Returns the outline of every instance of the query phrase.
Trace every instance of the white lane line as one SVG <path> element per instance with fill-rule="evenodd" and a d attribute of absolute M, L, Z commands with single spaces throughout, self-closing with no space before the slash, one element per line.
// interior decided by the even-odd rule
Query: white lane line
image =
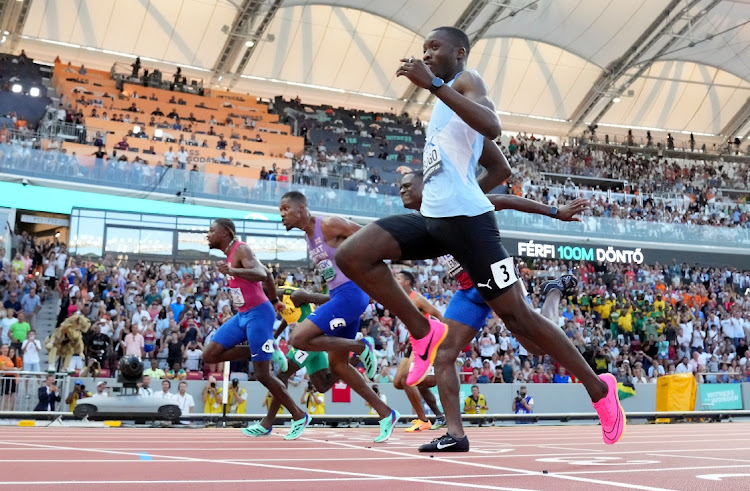
<path fill-rule="evenodd" d="M 597 474 L 604 473 L 608 474 L 615 473 L 654 472 L 666 472 L 688 470 L 713 469 L 732 468 L 739 468 L 750 467 L 750 464 L 744 465 L 735 465 L 697 466 L 670 467 L 660 468 L 642 468 L 620 469 L 607 469 L 584 471 L 568 471 L 558 472 L 557 474 L 571 475 L 588 474 Z"/>
<path fill-rule="evenodd" d="M 524 489 L 471 484 L 436 481 L 429 479 L 419 479 L 393 476 L 330 470 L 316 469 L 249 462 L 242 462 L 174 456 L 149 453 L 152 458 L 168 459 L 181 461 L 220 464 L 240 465 L 244 466 L 277 469 L 301 472 L 320 473 L 351 477 L 368 478 L 375 480 L 391 480 L 418 483 L 427 483 L 445 486 L 500 490 L 501 491 L 533 491 Z M 90 448 L 82 449 L 71 447 L 25 443 L 24 446 L 69 451 L 77 450 L 79 451 L 139 457 L 139 453 L 115 451 L 111 450 Z M 0 445 L 8 443 L 0 441 Z"/>
<path fill-rule="evenodd" d="M 729 462 L 736 462 L 750 464 L 750 459 L 725 458 L 723 457 L 710 457 L 702 455 L 671 455 L 665 452 L 661 452 L 657 453 L 649 453 L 648 456 L 656 456 L 676 458 L 681 458 L 685 457 L 694 459 L 705 460 L 711 460 Z M 674 452 L 670 450 L 669 453 Z"/>
<path fill-rule="evenodd" d="M 517 473 L 518 476 L 537 476 L 605 485 L 630 489 L 639 489 L 645 491 L 674 491 L 661 488 L 651 487 L 627 483 L 613 482 L 560 474 L 561 473 L 552 473 L 544 474 L 537 471 L 485 464 L 439 457 L 432 458 L 427 455 L 412 455 L 415 461 L 425 459 L 429 460 L 483 468 Z M 373 452 L 378 452 L 406 456 L 410 455 L 385 449 L 377 448 L 367 448 Z M 352 448 L 361 449 L 361 447 L 339 442 L 329 442 L 329 444 Z M 305 440 L 320 443 L 318 440 L 302 437 L 300 438 Z"/>

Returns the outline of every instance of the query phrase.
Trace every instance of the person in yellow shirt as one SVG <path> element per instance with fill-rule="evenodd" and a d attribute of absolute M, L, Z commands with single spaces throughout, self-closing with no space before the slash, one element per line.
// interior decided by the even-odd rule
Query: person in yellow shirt
<path fill-rule="evenodd" d="M 325 399 L 324 394 L 317 392 L 311 381 L 308 385 L 300 401 L 301 404 L 306 404 L 308 415 L 320 415 L 325 414 Z"/>
<path fill-rule="evenodd" d="M 661 312 L 665 312 L 666 304 L 661 294 L 657 294 L 657 297 L 653 304 L 654 310 Z"/>
<path fill-rule="evenodd" d="M 93 395 L 86 390 L 85 386 L 81 380 L 75 381 L 74 389 L 67 397 L 65 402 L 69 405 L 69 411 L 74 411 L 79 400 L 85 398 L 90 397 Z"/>
<path fill-rule="evenodd" d="M 208 382 L 204 387 L 202 395 L 202 399 L 204 403 L 204 413 L 211 414 L 222 414 L 222 406 L 221 389 L 217 387 L 216 380 L 214 377 L 210 377 Z"/>
<path fill-rule="evenodd" d="M 479 388 L 476 384 L 471 387 L 472 395 L 467 397 L 464 402 L 464 414 L 485 414 L 489 408 L 487 407 L 485 396 L 479 392 Z"/>
<path fill-rule="evenodd" d="M 631 306 L 626 304 L 620 311 L 620 315 L 617 322 L 619 330 L 623 333 L 627 344 L 629 344 L 632 339 L 633 335 L 633 319 L 632 314 L 633 310 Z"/>
<path fill-rule="evenodd" d="M 271 406 L 273 399 L 272 395 L 267 391 L 266 395 L 262 404 L 263 409 L 264 408 L 268 408 Z M 280 406 L 277 412 L 277 414 L 283 414 L 284 412 L 284 407 Z"/>
<path fill-rule="evenodd" d="M 236 414 L 245 414 L 247 397 L 247 391 L 239 385 L 239 380 L 235 378 L 229 388 L 228 403 L 231 413 Z"/>

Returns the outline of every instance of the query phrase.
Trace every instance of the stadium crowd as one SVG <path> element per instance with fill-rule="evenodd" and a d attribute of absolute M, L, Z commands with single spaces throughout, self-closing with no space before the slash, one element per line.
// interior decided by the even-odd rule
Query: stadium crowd
<path fill-rule="evenodd" d="M 202 350 L 222 323 L 234 315 L 224 276 L 208 261 L 179 265 L 170 261 L 154 263 L 116 261 L 112 256 L 95 259 L 68 256 L 65 244 L 52 240 L 40 241 L 21 233 L 14 242 L 19 252 L 9 264 L 3 262 L 0 286 L 3 301 L 2 344 L 15 352 L 2 354 L 18 368 L 39 362 L 42 352 L 25 343 L 42 299 L 58 294 L 62 301 L 56 325 L 78 312 L 90 319 L 92 328 L 84 335 L 85 351 L 83 359 L 74 358 L 71 368 L 95 376 L 105 369 L 113 374 L 119 358 L 130 353 L 151 361 L 151 379 L 202 379 L 220 371 L 219 367 L 203 363 Z M 541 307 L 540 288 L 545 279 L 571 273 L 579 279 L 578 291 L 561 300 L 558 324 L 599 373 L 613 372 L 620 381 L 653 382 L 662 374 L 692 372 L 701 383 L 750 381 L 748 341 L 750 337 L 750 272 L 684 265 L 626 265 L 517 259 L 517 263 L 535 309 Z M 494 314 L 457 362 L 467 383 L 527 383 L 574 382 L 550 356 L 530 356 Z M 378 303 L 372 300 L 361 321 L 361 333 L 372 338 L 381 364 L 392 377 L 406 349 L 406 329 Z M 444 268 L 435 261 L 425 261 L 409 267 L 416 277 L 417 288 L 441 313 L 459 285 L 445 276 Z M 325 287 L 311 269 L 298 268 L 274 272 L 279 286 L 286 284 L 323 292 Z M 247 360 L 232 363 L 232 372 L 253 377 Z M 289 330 L 280 336 L 280 348 L 285 351 Z"/>

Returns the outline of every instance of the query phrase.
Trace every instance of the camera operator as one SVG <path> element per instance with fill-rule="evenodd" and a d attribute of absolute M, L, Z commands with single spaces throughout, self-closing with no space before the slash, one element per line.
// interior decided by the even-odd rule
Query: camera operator
<path fill-rule="evenodd" d="M 313 415 L 320 415 L 325 413 L 325 402 L 324 395 L 319 392 L 317 392 L 312 382 L 309 380 L 307 386 L 301 398 L 300 403 L 302 404 L 306 404 L 308 414 Z"/>
<path fill-rule="evenodd" d="M 74 389 L 67 397 L 65 401 L 69 406 L 69 411 L 74 411 L 78 401 L 84 398 L 90 397 L 93 395 L 89 392 L 87 392 L 85 386 L 81 380 L 75 381 Z"/>
<path fill-rule="evenodd" d="M 221 389 L 216 387 L 217 385 L 215 377 L 211 376 L 204 387 L 202 394 L 202 400 L 204 404 L 204 413 L 211 414 L 222 414 L 222 404 L 220 395 L 221 393 Z"/>
<path fill-rule="evenodd" d="M 533 413 L 533 408 L 534 402 L 532 397 L 527 394 L 527 387 L 523 384 L 518 392 L 517 390 L 517 395 L 514 400 L 512 407 L 514 414 L 529 414 Z"/>
<path fill-rule="evenodd" d="M 247 395 L 247 391 L 239 385 L 239 380 L 234 377 L 229 388 L 228 404 L 230 407 L 230 412 L 234 414 L 245 414 Z"/>

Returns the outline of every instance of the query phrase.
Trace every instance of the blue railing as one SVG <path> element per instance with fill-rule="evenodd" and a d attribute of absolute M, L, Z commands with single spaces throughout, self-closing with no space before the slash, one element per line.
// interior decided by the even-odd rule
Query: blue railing
<path fill-rule="evenodd" d="M 375 197 L 361 196 L 352 191 L 272 181 L 232 177 L 233 167 L 228 166 L 223 175 L 127 163 L 99 162 L 92 156 L 74 156 L 62 153 L 37 150 L 16 146 L 0 145 L 0 172 L 29 177 L 36 177 L 144 192 L 144 197 L 151 193 L 173 194 L 188 198 L 204 198 L 278 207 L 282 195 L 292 189 L 302 191 L 308 198 L 311 208 L 323 212 L 352 216 L 381 217 L 405 212 L 398 196 L 379 194 Z M 738 248 L 750 250 L 750 229 L 737 227 L 720 227 L 594 217 L 583 217 L 583 222 L 563 222 L 545 217 L 504 210 L 497 215 L 501 231 L 528 232 L 532 238 L 538 233 L 565 236 L 575 241 L 585 238 L 616 239 L 638 243 L 644 241 L 662 244 L 695 245 Z"/>

